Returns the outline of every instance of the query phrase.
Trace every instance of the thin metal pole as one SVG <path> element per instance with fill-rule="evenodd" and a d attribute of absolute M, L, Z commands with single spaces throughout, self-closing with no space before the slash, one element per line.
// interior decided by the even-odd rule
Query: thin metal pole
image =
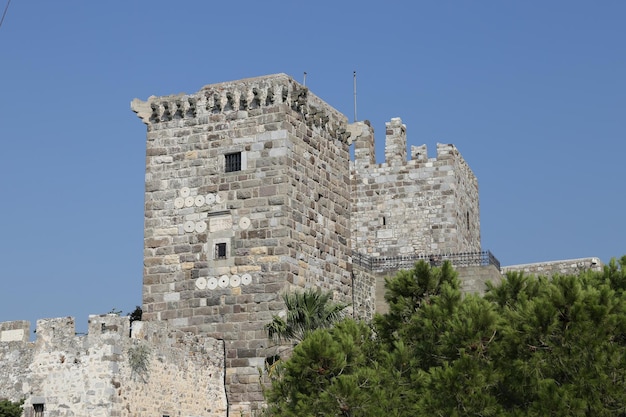
<path fill-rule="evenodd" d="M 0 21 L 0 27 L 1 27 L 7 13 L 9 5 L 10 5 L 11 0 L 8 0 L 1 18 Z"/>
<path fill-rule="evenodd" d="M 354 120 L 352 121 L 356 122 L 357 120 L 357 86 L 356 75 L 356 71 L 353 72 L 354 98 Z"/>
<path fill-rule="evenodd" d="M 307 73 L 305 70 L 303 80 L 303 86 L 306 86 L 306 81 Z"/>

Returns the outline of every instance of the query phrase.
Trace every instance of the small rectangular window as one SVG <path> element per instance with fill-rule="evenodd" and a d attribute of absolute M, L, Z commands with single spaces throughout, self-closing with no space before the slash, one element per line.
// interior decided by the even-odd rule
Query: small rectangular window
<path fill-rule="evenodd" d="M 33 404 L 34 417 L 43 417 L 44 415 L 44 404 Z"/>
<path fill-rule="evenodd" d="M 217 243 L 215 246 L 215 259 L 226 259 L 227 255 L 226 253 L 227 251 L 227 244 L 225 243 Z"/>
<path fill-rule="evenodd" d="M 225 157 L 225 172 L 232 172 L 241 171 L 241 152 L 237 152 L 237 153 L 226 154 Z"/>

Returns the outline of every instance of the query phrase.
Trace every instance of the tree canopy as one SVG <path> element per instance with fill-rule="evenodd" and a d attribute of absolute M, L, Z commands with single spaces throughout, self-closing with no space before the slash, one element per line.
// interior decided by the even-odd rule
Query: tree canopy
<path fill-rule="evenodd" d="M 376 316 L 372 324 L 345 319 L 328 328 L 318 329 L 305 336 L 284 364 L 283 372 L 275 377 L 266 393 L 269 415 L 278 416 L 620 416 L 626 416 L 626 257 L 618 262 L 614 260 L 600 272 L 586 271 L 576 276 L 556 276 L 550 279 L 510 272 L 499 286 L 489 286 L 486 296 L 461 295 L 455 271 L 448 263 L 436 269 L 422 262 L 388 280 L 386 297 L 390 313 Z"/>
<path fill-rule="evenodd" d="M 2 399 L 4 400 L 0 400 L 0 417 L 20 417 L 22 414 L 22 404 L 25 402 L 22 400 L 17 402 L 13 402 L 7 399 Z"/>

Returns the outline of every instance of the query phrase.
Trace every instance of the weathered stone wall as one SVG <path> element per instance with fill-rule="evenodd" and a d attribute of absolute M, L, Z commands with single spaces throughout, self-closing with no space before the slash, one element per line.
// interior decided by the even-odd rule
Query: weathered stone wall
<path fill-rule="evenodd" d="M 485 266 L 475 266 L 459 267 L 455 268 L 457 272 L 460 283 L 460 289 L 463 294 L 473 294 L 484 295 L 487 288 L 486 283 L 490 282 L 495 285 L 501 284 L 502 276 L 499 270 L 494 265 L 487 265 Z"/>
<path fill-rule="evenodd" d="M 226 382 L 232 415 L 245 414 L 257 408 L 263 399 L 258 370 L 263 369 L 265 358 L 274 354 L 268 345 L 264 325 L 284 307 L 280 294 L 292 287 L 318 287 L 335 291 L 335 298 L 351 302 L 349 150 L 346 118 L 284 74 L 206 86 L 199 93 L 133 101 L 132 108 L 148 126 L 147 146 L 145 208 L 145 259 L 143 297 L 144 319 L 161 320 L 183 329 L 226 340 Z M 239 154 L 240 164 L 232 173 L 227 168 L 228 157 Z M 224 253 L 219 255 L 219 245 L 223 245 Z"/>
<path fill-rule="evenodd" d="M 398 117 L 387 123 L 386 142 L 386 163 L 375 164 L 373 150 L 374 132 L 366 123 L 357 123 L 349 126 L 355 143 L 355 162 L 351 165 L 353 183 L 352 208 L 352 244 L 354 250 L 372 256 L 394 256 L 418 253 L 425 254 L 471 252 L 480 251 L 480 229 L 477 179 L 454 145 L 437 144 L 437 158 L 428 158 L 426 146 L 411 147 L 411 160 L 406 161 L 406 128 Z"/>
<path fill-rule="evenodd" d="M 384 293 L 380 295 L 377 291 L 377 280 L 376 275 L 368 271 L 355 265 L 353 267 L 353 310 L 355 317 L 368 321 L 372 319 L 376 311 L 377 303 L 377 299 L 384 301 Z"/>
<path fill-rule="evenodd" d="M 6 398 L 15 401 L 21 400 L 24 396 L 25 391 L 29 387 L 24 385 L 26 381 L 25 374 L 28 370 L 28 366 L 33 362 L 34 351 L 34 344 L 28 343 L 30 335 L 30 322 L 26 321 L 14 321 L 0 323 L 0 399 Z"/>
<path fill-rule="evenodd" d="M 373 271 L 358 265 L 353 265 L 354 287 L 354 311 L 357 316 L 366 320 L 371 320 L 375 313 L 384 314 L 388 312 L 388 306 L 384 298 L 385 292 L 385 280 L 391 278 L 402 268 L 384 271 Z M 498 269 L 492 265 L 486 265 L 482 266 L 471 266 L 455 267 L 460 283 L 460 291 L 464 294 L 473 294 L 484 295 L 486 290 L 486 283 L 491 282 L 497 286 L 502 280 L 502 275 Z"/>
<path fill-rule="evenodd" d="M 543 262 L 505 266 L 501 268 L 503 274 L 510 272 L 522 272 L 527 275 L 547 276 L 573 274 L 577 274 L 585 270 L 602 271 L 603 265 L 599 258 L 593 257 L 583 258 L 565 260 L 549 261 Z"/>
<path fill-rule="evenodd" d="M 412 146 L 407 160 L 406 127 L 398 117 L 386 124 L 385 163 L 376 164 L 373 128 L 366 122 L 353 123 L 285 74 L 280 74 L 206 86 L 196 93 L 136 100 L 130 105 L 147 126 L 143 295 L 144 321 L 134 323 L 131 338 L 127 317 L 91 316 L 88 336 L 76 337 L 72 317 L 38 321 L 36 343 L 29 342 L 29 322 L 0 323 L 0 398 L 25 399 L 26 417 L 32 414 L 34 404 L 45 404 L 46 416 L 189 416 L 245 416 L 257 414 L 263 402 L 262 387 L 264 360 L 278 352 L 267 340 L 264 325 L 285 308 L 280 293 L 313 286 L 333 291 L 335 299 L 350 302 L 355 316 L 367 320 L 389 309 L 384 301 L 384 281 L 415 255 L 427 259 L 461 252 L 466 255 L 480 251 L 479 197 L 476 177 L 454 145 L 437 144 L 437 158 L 428 158 L 426 145 Z M 504 267 L 503 271 L 518 270 L 534 274 L 575 273 L 585 268 L 600 269 L 598 258 Z M 496 267 L 466 264 L 458 269 L 462 291 L 484 293 L 485 281 L 502 279 Z M 376 267 L 366 268 L 365 257 L 377 257 Z M 355 161 L 349 162 L 349 143 L 354 143 Z"/>
<path fill-rule="evenodd" d="M 1 339 L 0 344 L 0 398 L 8 398 L 14 401 L 25 399 L 25 416 L 32 415 L 34 404 L 43 404 L 46 416 L 135 416 L 139 415 L 204 416 L 226 416 L 226 400 L 224 384 L 224 351 L 223 342 L 204 336 L 201 337 L 166 328 L 166 323 L 133 323 L 133 333 L 131 338 L 128 317 L 108 316 L 90 316 L 88 335 L 76 336 L 74 321 L 71 317 L 37 321 L 36 341 Z M 0 323 L 0 336 L 4 336 L 16 322 Z"/>

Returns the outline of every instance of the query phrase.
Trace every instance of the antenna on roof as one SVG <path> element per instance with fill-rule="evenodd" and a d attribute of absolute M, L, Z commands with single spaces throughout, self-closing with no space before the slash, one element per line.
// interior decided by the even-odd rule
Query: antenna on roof
<path fill-rule="evenodd" d="M 354 120 L 352 121 L 356 122 L 357 120 L 357 86 L 356 75 L 356 71 L 353 71 L 353 79 L 354 99 Z"/>
<path fill-rule="evenodd" d="M 11 0 L 8 0 L 4 9 L 2 16 L 0 20 L 0 27 L 1 27 L 7 13 Z"/>
<path fill-rule="evenodd" d="M 306 86 L 306 82 L 307 72 L 305 71 L 303 75 L 303 86 Z"/>

